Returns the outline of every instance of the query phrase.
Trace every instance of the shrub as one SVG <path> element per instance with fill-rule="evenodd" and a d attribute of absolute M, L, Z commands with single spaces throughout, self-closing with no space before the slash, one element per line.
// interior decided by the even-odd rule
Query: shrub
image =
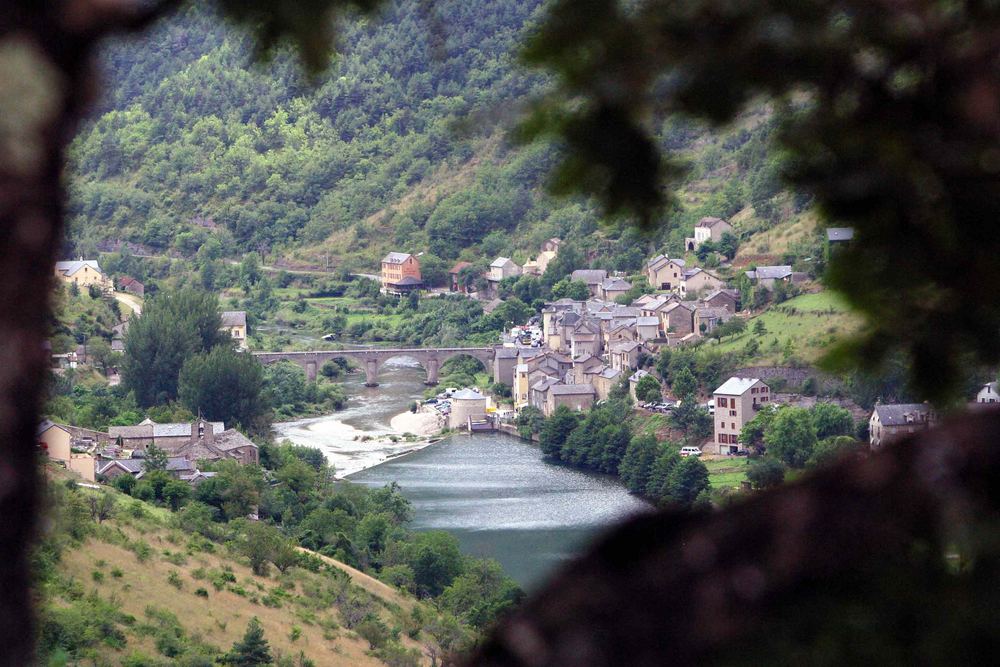
<path fill-rule="evenodd" d="M 171 571 L 168 575 L 167 580 L 169 584 L 173 586 L 179 590 L 183 587 L 183 583 L 177 571 Z"/>
<path fill-rule="evenodd" d="M 195 590 L 195 595 L 200 597 L 207 598 L 209 595 L 207 590 L 203 587 L 200 587 Z"/>
<path fill-rule="evenodd" d="M 94 582 L 99 583 L 104 582 L 104 573 L 99 570 L 93 570 L 91 573 L 91 577 Z"/>

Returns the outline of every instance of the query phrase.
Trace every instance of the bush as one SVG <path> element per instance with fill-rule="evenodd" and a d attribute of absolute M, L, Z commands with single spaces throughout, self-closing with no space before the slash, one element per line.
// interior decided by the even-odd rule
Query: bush
<path fill-rule="evenodd" d="M 756 459 L 752 459 L 748 466 L 747 478 L 753 489 L 759 490 L 780 485 L 784 481 L 785 471 L 785 467 L 783 463 L 775 458 L 767 457 Z"/>
<path fill-rule="evenodd" d="M 207 598 L 209 595 L 207 590 L 203 587 L 200 587 L 195 590 L 195 595 L 200 597 Z"/>

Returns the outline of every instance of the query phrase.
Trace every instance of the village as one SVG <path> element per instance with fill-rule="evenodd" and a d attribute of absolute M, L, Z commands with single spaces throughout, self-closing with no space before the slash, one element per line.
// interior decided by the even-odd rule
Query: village
<path fill-rule="evenodd" d="M 705 268 L 679 257 L 658 254 L 646 260 L 642 274 L 630 276 L 596 268 L 573 269 L 566 278 L 573 295 L 549 301 L 524 324 L 512 324 L 493 347 L 491 368 L 492 388 L 505 387 L 504 396 L 480 387 L 453 387 L 426 400 L 420 410 L 436 417 L 430 430 L 503 430 L 517 435 L 516 421 L 527 407 L 549 418 L 562 406 L 580 414 L 606 401 L 617 387 L 626 387 L 639 412 L 672 414 L 686 397 L 674 395 L 653 367 L 661 351 L 700 345 L 721 336 L 745 332 L 756 313 L 744 300 L 740 287 L 748 284 L 760 290 L 820 290 L 807 274 L 793 271 L 791 265 L 757 266 L 736 273 L 728 266 Z M 257 446 L 241 432 L 203 419 L 182 423 L 156 423 L 148 418 L 136 424 L 96 431 L 46 420 L 38 426 L 37 441 L 50 458 L 79 473 L 86 481 L 109 481 L 123 473 L 141 479 L 145 472 L 145 455 L 149 445 L 167 452 L 166 472 L 192 486 L 215 475 L 197 466 L 229 459 L 245 464 L 258 462 Z M 784 404 L 803 405 L 835 399 L 780 392 L 772 388 L 768 378 L 746 373 L 731 376 L 697 399 L 696 409 L 712 420 L 712 435 L 683 448 L 682 455 L 743 456 L 749 450 L 740 433 L 759 412 Z M 458 262 L 450 269 L 447 287 L 428 294 L 460 294 L 481 301 L 487 315 L 503 306 L 503 286 L 524 275 L 541 276 L 558 254 L 562 240 L 552 237 L 542 244 L 536 257 L 519 266 L 509 257 L 495 257 L 484 274 L 477 276 L 471 262 Z M 126 274 L 113 279 L 104 273 L 96 259 L 58 262 L 54 276 L 72 288 L 93 290 L 120 301 L 134 296 L 123 321 L 114 327 L 111 351 L 121 355 L 131 314 L 140 312 L 145 285 Z M 848 403 L 859 429 L 872 449 L 933 424 L 937 417 L 928 404 L 877 404 L 869 414 Z M 384 294 L 403 296 L 424 290 L 419 255 L 391 251 L 381 262 L 380 287 Z M 703 245 L 717 246 L 733 233 L 733 227 L 721 218 L 707 217 L 699 221 L 685 242 L 688 259 Z M 239 350 L 249 350 L 249 331 L 246 311 L 222 311 L 221 322 Z M 52 355 L 56 374 L 89 362 L 85 344 L 69 352 Z M 852 239 L 851 229 L 831 228 L 826 235 L 830 251 Z M 974 403 L 996 403 L 996 382 L 984 385 Z M 113 364 L 107 374 L 111 386 L 119 381 Z"/>

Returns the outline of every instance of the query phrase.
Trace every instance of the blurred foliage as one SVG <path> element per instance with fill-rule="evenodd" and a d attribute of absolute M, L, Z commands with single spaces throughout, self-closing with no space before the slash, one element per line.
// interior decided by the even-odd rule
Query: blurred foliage
<path fill-rule="evenodd" d="M 661 150 L 654 136 L 658 118 L 678 113 L 720 125 L 731 121 L 750 106 L 766 99 L 779 113 L 775 139 L 782 152 L 781 175 L 794 187 L 814 196 L 827 221 L 856 229 L 855 241 L 832 259 L 829 281 L 869 317 L 869 327 L 845 357 L 874 367 L 896 346 L 908 352 L 915 384 L 923 394 L 942 403 L 953 397 L 971 364 L 1000 362 L 1000 308 L 995 297 L 1000 277 L 995 258 L 1000 247 L 993 225 L 1000 212 L 1000 161 L 995 34 L 1000 18 L 995 3 L 929 1 L 887 5 L 859 1 L 718 0 L 621 2 L 617 0 L 559 0 L 526 50 L 526 59 L 558 75 L 558 89 L 542 103 L 527 126 L 531 134 L 559 136 L 567 151 L 557 171 L 559 185 L 599 196 L 609 213 L 628 212 L 647 223 L 661 215 L 670 197 L 663 187 L 677 162 L 675 151 Z M 773 182 L 759 181 L 752 186 L 767 191 Z M 608 151 L 609 136 L 623 145 Z"/>

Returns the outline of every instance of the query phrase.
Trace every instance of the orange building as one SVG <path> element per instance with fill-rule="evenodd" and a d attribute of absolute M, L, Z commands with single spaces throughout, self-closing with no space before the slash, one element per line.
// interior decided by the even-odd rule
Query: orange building
<path fill-rule="evenodd" d="M 415 256 L 408 253 L 389 252 L 383 259 L 381 265 L 381 276 L 383 289 L 388 292 L 400 293 L 419 289 L 422 285 L 419 262 Z"/>

